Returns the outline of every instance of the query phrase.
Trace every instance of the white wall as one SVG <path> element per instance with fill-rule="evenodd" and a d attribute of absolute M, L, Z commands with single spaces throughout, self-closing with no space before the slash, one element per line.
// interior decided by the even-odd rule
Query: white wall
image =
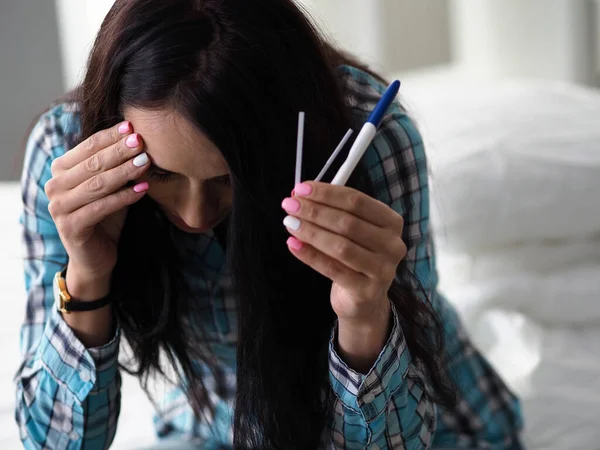
<path fill-rule="evenodd" d="M 55 14 L 52 3 L 47 0 L 0 0 L 0 180 L 17 180 L 20 176 L 24 151 L 25 135 L 32 120 L 52 102 L 62 96 L 61 75 L 61 65 Z"/>
<path fill-rule="evenodd" d="M 595 13 L 592 6 L 598 0 L 296 0 L 310 11 L 319 26 L 343 46 L 385 74 L 389 74 L 427 66 L 438 66 L 453 61 L 465 67 L 467 71 L 488 76 L 522 76 L 539 77 L 590 84 L 600 71 L 600 34 L 595 38 L 600 22 L 600 7 Z M 64 62 L 64 83 L 67 88 L 73 87 L 81 77 L 89 49 L 100 24 L 114 0 L 55 0 L 60 21 L 61 45 Z"/>
<path fill-rule="evenodd" d="M 595 47 L 594 58 L 594 70 L 595 74 L 594 76 L 596 85 L 600 86 L 600 0 L 595 0 L 592 7 L 594 10 L 592 17 L 593 17 L 593 46 Z"/>
<path fill-rule="evenodd" d="M 388 74 L 403 70 L 449 62 L 450 58 L 447 0 L 298 0 L 313 16 L 321 28 L 341 45 L 377 69 Z"/>
<path fill-rule="evenodd" d="M 540 77 L 587 84 L 592 83 L 594 76 L 594 22 L 592 2 L 587 0 L 451 0 L 452 45 L 454 59 L 469 70 L 479 72 L 484 75 Z"/>
<path fill-rule="evenodd" d="M 386 73 L 449 61 L 448 23 L 447 0 L 296 0 L 305 6 L 317 20 L 318 25 L 344 47 L 378 69 Z M 101 22 L 114 0 L 55 0 L 60 21 L 61 47 L 64 60 L 65 86 L 70 89 L 81 79 L 88 53 Z"/>
<path fill-rule="evenodd" d="M 327 0 L 299 0 L 318 18 L 318 22 L 334 36 L 337 41 L 385 73 L 389 73 L 443 65 L 450 61 L 470 76 L 501 77 L 535 77 L 587 84 L 600 80 L 600 0 Z"/>
<path fill-rule="evenodd" d="M 59 26 L 61 50 L 64 68 L 63 84 L 66 90 L 72 89 L 82 80 L 86 61 L 94 39 L 102 21 L 115 0 L 55 0 Z"/>

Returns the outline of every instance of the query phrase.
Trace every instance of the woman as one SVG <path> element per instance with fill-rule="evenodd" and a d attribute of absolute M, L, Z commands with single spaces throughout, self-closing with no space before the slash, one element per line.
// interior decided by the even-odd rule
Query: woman
<path fill-rule="evenodd" d="M 309 181 L 292 187 L 297 111 L 306 111 L 304 179 L 313 179 L 347 128 L 359 128 L 385 88 L 381 79 L 327 45 L 291 0 L 120 0 L 111 9 L 95 42 L 85 80 L 73 99 L 45 113 L 30 136 L 23 178 L 23 215 L 28 303 L 22 334 L 24 361 L 17 377 L 17 419 L 26 448 L 108 448 L 115 434 L 120 402 L 119 341 L 124 338 L 134 353 L 126 367 L 146 384 L 149 376 L 176 376 L 170 392 L 156 401 L 156 427 L 160 437 L 191 441 L 202 448 L 227 447 L 260 449 L 369 448 L 519 448 L 520 411 L 518 402 L 468 340 L 452 307 L 436 293 L 434 254 L 428 227 L 427 169 L 421 137 L 399 104 L 394 104 L 347 188 Z M 57 272 L 55 294 L 51 286 Z"/>

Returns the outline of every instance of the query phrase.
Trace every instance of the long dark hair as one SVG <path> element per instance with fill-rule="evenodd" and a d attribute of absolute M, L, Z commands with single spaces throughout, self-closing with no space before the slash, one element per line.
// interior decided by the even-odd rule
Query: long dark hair
<path fill-rule="evenodd" d="M 280 201 L 291 193 L 294 166 L 297 111 L 306 111 L 304 178 L 314 177 L 352 121 L 335 68 L 341 63 L 360 64 L 327 44 L 292 0 L 117 0 L 103 23 L 91 54 L 87 74 L 78 94 L 82 109 L 82 139 L 123 119 L 123 107 L 172 108 L 204 132 L 221 151 L 232 176 L 233 206 L 226 233 L 226 252 L 234 284 L 238 310 L 237 381 L 234 422 L 234 444 L 237 448 L 272 449 L 294 449 L 317 448 L 331 408 L 328 371 L 328 342 L 335 319 L 329 300 L 331 282 L 294 258 L 287 249 Z M 181 266 L 168 231 L 168 224 L 149 198 L 131 207 L 120 242 L 118 263 L 113 276 L 115 307 L 123 334 L 133 351 L 137 365 L 133 372 L 146 380 L 148 374 L 162 371 L 158 356 L 162 350 L 179 372 L 189 400 L 200 421 L 211 405 L 194 361 L 207 363 L 222 388 L 222 378 L 209 348 L 202 344 L 202 330 L 187 324 L 198 313 L 181 280 Z M 389 293 L 400 315 L 412 356 L 427 377 L 440 402 L 450 403 L 452 395 L 444 369 L 442 330 L 432 306 L 418 294 L 418 289 L 400 266 L 398 280 Z M 368 193 L 373 193 L 364 169 L 359 167 L 349 184 Z"/>

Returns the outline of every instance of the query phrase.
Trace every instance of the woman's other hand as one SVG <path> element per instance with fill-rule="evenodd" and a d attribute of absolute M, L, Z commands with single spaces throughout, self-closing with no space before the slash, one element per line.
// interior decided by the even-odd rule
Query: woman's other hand
<path fill-rule="evenodd" d="M 69 258 L 69 266 L 67 282 L 70 291 L 79 291 L 81 300 L 92 299 L 102 294 L 86 291 L 83 287 L 95 284 L 100 280 L 109 280 L 117 260 L 117 250 L 118 240 L 125 220 L 127 207 L 142 198 L 148 187 L 147 182 L 130 187 L 125 186 L 132 180 L 139 178 L 149 168 L 149 160 L 143 149 L 141 137 L 133 131 L 131 123 L 124 122 L 109 129 L 98 132 L 54 161 L 51 166 L 52 178 L 45 184 L 45 191 L 50 201 L 48 208 Z M 69 286 L 69 280 L 78 280 L 73 282 Z"/>
<path fill-rule="evenodd" d="M 332 280 L 331 304 L 338 318 L 338 346 L 342 356 L 350 366 L 360 371 L 368 371 L 381 351 L 389 335 L 391 322 L 391 309 L 387 294 L 396 273 L 396 268 L 405 255 L 407 250 L 402 238 L 403 218 L 387 205 L 352 188 L 316 182 L 305 182 L 295 187 L 294 196 L 283 201 L 282 207 L 289 214 L 283 222 L 292 236 L 287 243 L 292 253 L 299 259 L 320 273 Z"/>

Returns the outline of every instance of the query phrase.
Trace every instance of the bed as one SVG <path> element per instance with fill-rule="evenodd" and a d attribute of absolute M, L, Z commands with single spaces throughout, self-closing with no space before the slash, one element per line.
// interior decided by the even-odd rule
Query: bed
<path fill-rule="evenodd" d="M 431 207 L 432 221 L 438 252 L 441 289 L 460 311 L 473 338 L 511 387 L 522 397 L 526 420 L 526 441 L 530 449 L 600 449 L 600 241 L 600 91 L 556 82 L 523 79 L 491 81 L 478 80 L 443 71 L 428 77 L 403 77 L 404 102 L 419 125 L 426 142 L 430 164 Z"/>
<path fill-rule="evenodd" d="M 443 77 L 431 78 L 403 78 L 402 97 L 425 137 L 431 164 L 432 219 L 438 250 L 441 289 L 459 309 L 474 339 L 508 383 L 523 399 L 527 424 L 526 439 L 529 449 L 600 449 L 600 289 L 600 94 L 592 90 L 560 84 L 523 80 L 498 83 L 455 83 Z M 0 449 L 20 448 L 13 416 L 14 391 L 12 378 L 19 362 L 18 333 L 24 310 L 18 220 L 20 201 L 17 183 L 0 184 L 0 204 L 4 207 L 0 219 L 0 269 L 5 309 L 0 316 L 0 351 L 5 360 L 0 367 Z M 154 442 L 150 405 L 135 380 L 124 376 L 122 411 L 114 449 L 132 449 Z"/>

